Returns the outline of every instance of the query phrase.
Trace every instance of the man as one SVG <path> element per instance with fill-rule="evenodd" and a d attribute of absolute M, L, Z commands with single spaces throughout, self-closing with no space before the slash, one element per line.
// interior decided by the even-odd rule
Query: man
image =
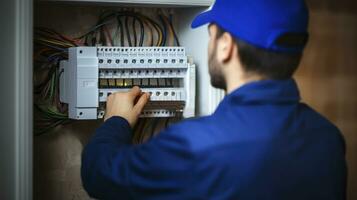
<path fill-rule="evenodd" d="M 212 9 L 198 16 L 191 26 L 195 27 L 208 23 L 210 36 L 209 47 L 209 69 L 212 85 L 225 90 L 227 95 L 212 116 L 184 121 L 169 128 L 145 144 L 135 146 L 131 144 L 131 129 L 135 124 L 141 111 L 149 99 L 149 95 L 141 93 L 139 87 L 134 87 L 130 92 L 111 95 L 108 100 L 105 122 L 98 130 L 83 152 L 82 175 L 84 187 L 93 198 L 105 199 L 228 199 L 259 200 L 263 199 L 282 200 L 334 200 L 345 199 L 346 179 L 345 151 L 344 140 L 339 131 L 335 126 L 305 104 L 300 103 L 299 91 L 292 76 L 299 64 L 307 38 L 308 12 L 304 0 L 217 0 Z"/>

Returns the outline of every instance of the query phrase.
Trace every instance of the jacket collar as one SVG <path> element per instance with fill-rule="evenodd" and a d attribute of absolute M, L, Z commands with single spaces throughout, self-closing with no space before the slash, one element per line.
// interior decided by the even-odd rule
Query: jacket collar
<path fill-rule="evenodd" d="M 217 110 L 218 110 L 222 107 L 228 106 L 234 104 L 287 104 L 291 103 L 292 104 L 300 102 L 300 96 L 299 92 L 298 87 L 294 79 L 289 79 L 287 80 L 266 80 L 248 83 L 235 90 L 225 97 L 219 106 Z"/>

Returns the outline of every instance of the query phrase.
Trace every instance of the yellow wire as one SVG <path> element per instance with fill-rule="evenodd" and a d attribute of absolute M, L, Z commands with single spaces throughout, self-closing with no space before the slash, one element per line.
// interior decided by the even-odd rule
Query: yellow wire
<path fill-rule="evenodd" d="M 48 43 L 56 44 L 59 45 L 63 45 L 63 43 L 49 39 L 41 38 L 37 38 L 37 40 L 42 41 Z"/>
<path fill-rule="evenodd" d="M 157 45 L 157 46 L 161 46 L 161 45 L 163 41 L 163 33 L 160 31 L 159 32 L 159 39 Z M 158 27 L 158 25 L 154 25 L 157 27 Z M 159 27 L 158 30 L 161 30 L 160 29 Z"/>
<path fill-rule="evenodd" d="M 61 46 L 66 47 L 72 47 L 73 45 L 71 44 L 58 41 L 45 39 L 41 38 L 37 38 L 38 41 L 40 41 L 52 44 Z"/>
<path fill-rule="evenodd" d="M 163 41 L 163 32 L 159 30 L 161 30 L 161 28 L 156 23 L 152 23 L 152 24 L 157 31 L 158 29 L 158 40 L 156 44 L 156 46 L 161 46 L 161 45 Z M 148 17 L 141 15 L 143 16 L 140 16 L 143 20 L 149 22 L 147 23 L 151 23 Z"/>
<path fill-rule="evenodd" d="M 168 20 L 166 16 L 163 16 L 163 18 L 167 26 L 168 27 L 169 27 L 170 36 L 169 39 L 169 46 L 173 46 L 174 44 L 174 32 L 171 26 L 169 21 Z"/>
<path fill-rule="evenodd" d="M 42 49 L 41 49 L 38 51 L 34 53 L 34 59 L 36 59 L 43 53 L 52 49 L 48 48 L 44 48 Z"/>

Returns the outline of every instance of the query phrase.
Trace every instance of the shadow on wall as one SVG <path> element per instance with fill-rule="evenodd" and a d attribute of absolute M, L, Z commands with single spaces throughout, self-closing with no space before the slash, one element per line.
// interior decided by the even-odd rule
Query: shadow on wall
<path fill-rule="evenodd" d="M 356 122 L 357 116 L 357 55 L 357 1 L 347 0 L 307 0 L 311 10 L 310 31 L 310 40 L 307 48 L 304 54 L 304 58 L 296 75 L 297 80 L 300 88 L 303 101 L 306 102 L 336 124 L 342 132 L 346 140 L 348 168 L 348 199 L 353 200 L 357 199 L 357 181 L 357 126 Z"/>
<path fill-rule="evenodd" d="M 73 199 L 89 199 L 81 184 L 80 174 L 81 158 L 81 153 L 83 148 L 87 143 L 97 127 L 101 124 L 101 120 L 88 122 L 86 121 L 77 121 L 64 127 L 59 127 L 50 133 L 40 136 L 34 138 L 34 199 L 50 199 L 54 200 Z"/>

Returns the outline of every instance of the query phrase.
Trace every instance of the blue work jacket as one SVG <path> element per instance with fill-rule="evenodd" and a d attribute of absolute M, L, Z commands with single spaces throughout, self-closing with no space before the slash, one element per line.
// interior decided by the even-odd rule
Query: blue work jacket
<path fill-rule="evenodd" d="M 346 180 L 345 146 L 343 137 L 335 126 L 307 105 L 300 102 L 299 92 L 295 81 L 291 79 L 282 81 L 270 80 L 249 83 L 227 95 L 212 116 L 183 121 L 164 130 L 156 137 L 141 145 L 132 145 L 132 131 L 127 121 L 119 117 L 112 117 L 101 126 L 85 148 L 82 155 L 82 178 L 84 187 L 90 196 L 100 199 L 130 199 L 165 200 L 208 199 L 259 200 L 345 200 Z"/>

